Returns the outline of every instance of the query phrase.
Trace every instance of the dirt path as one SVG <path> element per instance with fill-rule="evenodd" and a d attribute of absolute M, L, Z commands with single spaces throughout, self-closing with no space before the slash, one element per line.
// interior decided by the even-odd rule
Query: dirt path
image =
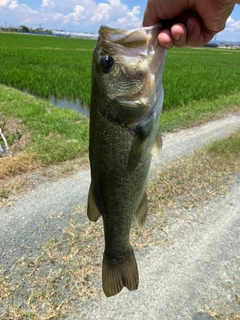
<path fill-rule="evenodd" d="M 197 211 L 187 212 L 181 212 L 186 216 L 185 220 L 176 220 L 168 231 L 169 239 L 172 244 L 166 247 L 152 247 L 140 251 L 136 254 L 140 272 L 140 286 L 138 291 L 130 293 L 125 289 L 117 296 L 107 300 L 103 295 L 98 299 L 90 299 L 75 310 L 77 314 L 82 315 L 83 319 L 166 319 L 197 320 L 212 319 L 202 312 L 208 307 L 228 313 L 235 312 L 240 308 L 235 297 L 237 289 L 240 294 L 240 185 L 239 177 L 236 177 L 236 184 L 225 198 L 217 198 Z M 80 172 L 73 177 L 43 184 L 30 193 L 22 196 L 13 206 L 0 209 L 0 268 L 9 268 L 19 257 L 29 257 L 38 255 L 41 247 L 51 235 L 60 234 L 65 226 L 69 221 L 69 214 L 78 205 L 86 205 L 87 194 L 90 180 L 89 171 Z M 228 115 L 222 119 L 208 123 L 198 127 L 166 135 L 160 165 L 164 165 L 168 159 L 175 158 L 199 148 L 206 143 L 223 137 L 240 127 L 240 116 Z M 61 215 L 61 219 L 48 219 L 53 211 L 55 216 Z M 75 315 L 69 316 L 68 320 L 77 319 Z M 153 169 L 157 164 L 153 160 Z M 87 221 L 84 215 L 83 221 Z M 226 304 L 224 307 L 222 301 Z"/>
<path fill-rule="evenodd" d="M 92 299 L 78 307 L 84 319 L 132 319 L 191 320 L 205 320 L 209 319 L 204 311 L 209 308 L 228 316 L 240 309 L 235 295 L 240 293 L 240 199 L 240 181 L 226 198 L 214 201 L 197 212 L 185 212 L 185 223 L 178 221 L 178 227 L 173 226 L 169 232 L 173 245 L 151 248 L 138 252 L 137 257 L 140 273 L 140 287 L 138 291 L 130 293 L 126 290 L 119 295 L 115 297 L 98 301 Z"/>

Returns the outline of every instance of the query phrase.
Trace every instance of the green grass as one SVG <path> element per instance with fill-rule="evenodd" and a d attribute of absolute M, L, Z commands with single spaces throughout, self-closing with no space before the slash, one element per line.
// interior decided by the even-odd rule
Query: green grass
<path fill-rule="evenodd" d="M 219 94 L 216 98 L 209 99 L 205 99 L 193 101 L 191 103 L 174 108 L 171 108 L 162 113 L 160 124 L 160 128 L 162 132 L 171 131 L 178 129 L 185 128 L 200 124 L 211 120 L 222 114 L 236 110 L 239 110 L 240 104 L 240 91 L 237 91 L 228 95 L 223 95 Z"/>
<path fill-rule="evenodd" d="M 44 101 L 0 85 L 0 126 L 2 127 L 4 123 L 7 124 L 12 121 L 11 127 L 16 126 L 16 130 L 9 131 L 6 135 L 7 140 L 11 147 L 15 142 L 23 140 L 23 137 L 30 135 L 31 139 L 24 149 L 25 153 L 34 155 L 38 160 L 44 164 L 51 164 L 78 157 L 86 154 L 88 149 L 88 120 L 81 115 L 69 110 L 63 110 L 59 108 L 54 108 L 48 103 Z"/>
<path fill-rule="evenodd" d="M 208 152 L 215 156 L 217 155 L 223 157 L 228 158 L 230 162 L 231 158 L 238 158 L 239 160 L 240 154 L 240 130 L 239 130 L 235 132 L 235 134 L 229 136 L 222 140 L 218 140 L 214 142 L 207 148 Z"/>

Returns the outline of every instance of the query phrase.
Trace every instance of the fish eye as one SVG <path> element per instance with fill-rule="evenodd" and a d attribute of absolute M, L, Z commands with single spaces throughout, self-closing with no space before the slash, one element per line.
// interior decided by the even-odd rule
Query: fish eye
<path fill-rule="evenodd" d="M 105 55 L 107 56 L 102 56 L 99 61 L 99 63 L 102 69 L 105 73 L 110 71 L 112 68 L 114 64 L 114 60 L 111 56 Z"/>

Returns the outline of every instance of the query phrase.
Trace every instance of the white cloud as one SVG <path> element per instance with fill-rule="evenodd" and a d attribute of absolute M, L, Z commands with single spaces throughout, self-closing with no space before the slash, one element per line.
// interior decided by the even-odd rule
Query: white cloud
<path fill-rule="evenodd" d="M 54 15 L 55 21 L 58 16 L 58 19 L 63 21 L 66 24 L 70 24 L 71 22 L 76 26 L 82 27 L 97 28 L 102 24 L 109 24 L 113 27 L 123 27 L 123 24 L 121 20 L 125 17 L 127 21 L 127 26 L 134 27 L 139 26 L 141 23 L 139 18 L 140 10 L 139 6 L 134 7 L 132 10 L 125 4 L 118 0 L 109 0 L 106 2 L 102 2 L 98 4 L 92 0 L 81 0 L 77 2 L 80 4 L 74 7 L 73 12 L 66 14 L 62 13 L 60 16 L 58 13 Z M 76 1 L 73 0 L 72 3 Z"/>
<path fill-rule="evenodd" d="M 232 42 L 236 41 L 240 41 L 240 20 L 235 21 L 231 16 L 227 19 L 226 26 L 224 30 L 218 34 L 217 35 L 217 40 L 222 41 L 232 41 Z"/>
<path fill-rule="evenodd" d="M 7 4 L 12 0 L 0 0 L 0 6 L 7 6 Z"/>
<path fill-rule="evenodd" d="M 99 3 L 94 10 L 91 20 L 93 24 L 97 22 L 104 24 L 108 24 L 114 27 L 137 27 L 141 25 L 141 21 L 139 17 L 140 13 L 140 6 L 135 6 L 131 11 L 127 5 L 123 3 L 119 0 L 108 0 L 108 3 Z"/>
<path fill-rule="evenodd" d="M 55 7 L 55 5 L 54 1 L 48 0 L 42 0 L 42 2 L 41 7 L 44 8 L 51 8 Z"/>
<path fill-rule="evenodd" d="M 126 27 L 130 28 L 141 26 L 140 11 L 140 6 L 135 6 L 131 8 L 120 0 L 102 0 L 99 4 L 94 0 L 70 0 L 66 1 L 42 0 L 41 6 L 39 10 L 34 10 L 26 5 L 19 5 L 17 1 L 10 0 L 0 0 L 0 6 L 3 6 L 3 10 L 0 10 L 0 21 L 9 21 L 11 18 L 11 23 L 15 25 L 26 25 L 30 27 L 36 27 L 41 23 L 43 28 L 57 28 L 72 31 L 97 31 L 102 23 L 103 24 L 113 27 Z"/>
<path fill-rule="evenodd" d="M 79 25 L 79 23 L 83 18 L 84 20 L 84 15 L 85 9 L 83 6 L 77 5 L 76 7 L 75 5 L 73 12 L 66 15 L 58 13 L 51 14 L 55 22 L 56 21 L 60 21 L 64 23 L 65 25 L 69 24 L 69 25 L 73 24 L 75 25 Z"/>
<path fill-rule="evenodd" d="M 226 31 L 230 31 L 230 32 L 234 31 L 238 31 L 240 28 L 240 20 L 236 21 L 235 20 L 230 17 L 232 16 L 230 16 L 227 21 L 226 26 Z"/>
<path fill-rule="evenodd" d="M 14 9 L 18 7 L 18 2 L 16 1 L 11 1 L 11 2 L 8 8 L 10 9 Z"/>
<path fill-rule="evenodd" d="M 97 9 L 93 11 L 93 15 L 91 19 L 92 24 L 93 23 L 100 22 L 104 23 L 103 22 L 108 20 L 110 16 L 111 11 L 111 7 L 108 4 L 104 3 L 100 3 L 97 8 Z"/>
<path fill-rule="evenodd" d="M 121 27 L 131 27 L 132 25 L 132 24 L 136 27 L 140 26 L 139 22 L 139 18 L 138 17 L 140 13 L 140 8 L 141 7 L 137 6 L 133 8 L 132 11 L 127 12 L 127 13 L 126 17 L 120 18 L 118 19 L 118 23 L 119 23 Z M 129 24 L 130 21 L 130 26 Z"/>

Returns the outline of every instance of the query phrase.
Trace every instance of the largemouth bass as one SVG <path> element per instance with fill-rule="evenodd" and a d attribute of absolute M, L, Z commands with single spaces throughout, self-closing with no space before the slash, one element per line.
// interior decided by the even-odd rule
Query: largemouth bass
<path fill-rule="evenodd" d="M 139 224 L 143 225 L 146 219 L 147 209 L 146 183 L 151 161 L 152 151 L 155 146 L 158 151 L 161 146 L 161 137 L 158 130 L 163 99 L 162 74 L 165 58 L 165 51 L 159 47 L 157 37 L 161 29 L 160 24 L 152 27 L 135 29 L 130 31 L 114 29 L 102 25 L 99 31 L 99 38 L 93 53 L 92 82 L 90 113 L 90 141 L 89 152 L 91 171 L 91 183 L 88 198 L 88 207 L 87 212 L 89 220 L 96 221 L 102 215 L 104 225 L 105 245 L 102 267 L 102 277 L 103 291 L 107 297 L 118 294 L 124 286 L 131 290 L 137 289 L 139 280 L 138 269 L 133 249 L 130 243 L 130 230 L 134 215 Z"/>

